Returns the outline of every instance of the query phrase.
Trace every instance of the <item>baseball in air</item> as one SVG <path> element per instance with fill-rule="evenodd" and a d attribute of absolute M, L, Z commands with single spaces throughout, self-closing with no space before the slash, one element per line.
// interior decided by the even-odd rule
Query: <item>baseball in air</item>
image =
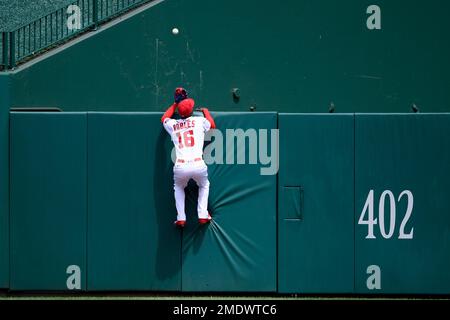
<path fill-rule="evenodd" d="M 172 31 L 173 34 L 176 35 L 179 33 L 179 29 L 177 28 L 173 28 Z"/>

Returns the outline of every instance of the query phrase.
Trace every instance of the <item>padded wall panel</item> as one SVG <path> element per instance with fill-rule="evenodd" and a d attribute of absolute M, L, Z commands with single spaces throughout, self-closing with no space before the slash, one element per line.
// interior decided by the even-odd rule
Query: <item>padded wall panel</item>
<path fill-rule="evenodd" d="M 10 225 L 11 239 L 11 262 L 10 289 L 15 290 L 68 290 L 67 280 L 74 272 L 69 267 L 78 268 L 80 289 L 86 289 L 86 231 L 87 209 L 87 177 L 86 166 L 87 162 L 86 145 L 86 113 L 10 113 L 11 129 L 11 217 Z M 78 286 L 75 280 L 69 282 Z"/>
<path fill-rule="evenodd" d="M 88 290 L 169 290 L 173 291 L 181 289 L 181 233 L 172 226 L 176 213 L 173 197 L 173 181 L 170 156 L 171 143 L 160 122 L 161 114 L 153 113 L 89 113 L 88 118 L 89 181 L 88 258 Z"/>
<path fill-rule="evenodd" d="M 376 115 L 356 114 L 356 183 L 355 188 L 356 262 L 355 278 L 357 293 L 405 293 L 409 294 L 424 293 L 450 293 L 450 200 L 449 196 L 450 184 L 450 114 L 414 114 L 392 115 L 380 114 Z M 373 238 L 369 236 L 369 225 L 358 224 L 371 190 L 373 191 L 372 211 L 377 224 L 373 224 Z M 361 221 L 368 221 L 369 208 L 365 213 Z"/>
<path fill-rule="evenodd" d="M 279 292 L 284 293 L 353 293 L 354 240 L 353 235 L 353 183 L 354 115 L 331 115 L 279 114 L 280 140 L 280 159 L 278 213 L 278 270 Z"/>
<path fill-rule="evenodd" d="M 256 133 L 257 151 L 261 151 L 259 129 L 266 129 L 262 132 L 270 142 L 271 130 L 277 128 L 277 113 L 213 113 L 217 126 L 222 134 L 223 139 L 218 135 L 212 142 L 222 141 L 225 150 L 222 157 L 224 164 L 220 164 L 216 161 L 208 167 L 210 182 L 209 209 L 214 219 L 209 225 L 199 226 L 197 222 L 196 202 L 197 192 L 195 183 L 187 187 L 187 226 L 183 232 L 182 291 L 276 291 L 276 175 L 261 175 L 261 167 L 266 167 L 270 165 L 261 165 L 259 156 L 256 164 L 250 164 L 249 157 L 251 150 L 249 141 L 256 138 L 247 138 L 245 145 L 227 137 L 226 130 L 242 129 L 249 134 Z M 226 145 L 234 151 L 234 162 L 226 165 L 227 156 L 231 161 L 232 155 L 226 151 Z M 237 164 L 237 154 L 246 155 L 246 164 Z"/>

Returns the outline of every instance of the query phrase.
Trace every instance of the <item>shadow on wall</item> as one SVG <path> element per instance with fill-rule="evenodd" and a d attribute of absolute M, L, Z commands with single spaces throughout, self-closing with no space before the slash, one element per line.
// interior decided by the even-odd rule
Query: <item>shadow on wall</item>
<path fill-rule="evenodd" d="M 186 194 L 185 205 L 188 223 L 187 227 L 184 231 L 183 237 L 182 260 L 183 265 L 188 251 L 195 256 L 201 250 L 204 240 L 208 233 L 208 231 L 216 222 L 216 213 L 213 207 L 214 196 L 212 196 L 213 184 L 210 185 L 208 204 L 208 211 L 214 219 L 209 224 L 205 225 L 198 225 L 198 213 L 197 209 L 199 188 L 195 181 L 191 179 L 188 184 L 185 190 Z M 211 183 L 211 179 L 212 165 L 208 165 L 208 178 Z M 212 142 L 210 141 L 204 141 L 204 149 Z M 204 116 L 201 114 L 195 114 L 198 116 Z M 213 237 L 208 240 L 216 240 Z"/>
<path fill-rule="evenodd" d="M 198 195 L 199 188 L 196 183 L 196 182 L 191 179 L 188 184 L 185 190 L 186 194 L 186 202 L 185 200 L 187 218 L 190 222 L 189 231 L 193 232 L 187 232 L 184 236 L 183 249 L 189 249 L 190 246 L 192 246 L 192 252 L 194 255 L 198 253 L 204 240 L 205 235 L 209 226 L 214 223 L 214 220 L 207 225 L 202 225 L 204 226 L 198 224 L 198 211 L 197 213 Z M 212 216 L 211 207 L 210 209 L 211 198 L 209 198 L 208 205 L 208 209 Z M 183 256 L 183 263 L 184 261 L 184 254 Z"/>
<path fill-rule="evenodd" d="M 171 156 L 172 144 L 168 135 L 162 126 L 157 139 L 156 149 L 154 155 L 153 182 L 155 213 L 156 211 L 156 222 L 159 230 L 155 266 L 158 279 L 167 279 L 172 277 L 181 272 L 181 231 L 174 227 L 172 222 L 176 220 L 176 209 L 173 196 L 173 177 Z M 178 244 L 170 243 L 170 241 L 178 241 Z M 177 248 L 171 252 L 167 252 L 172 248 Z M 180 288 L 181 286 L 181 276 L 180 278 Z"/>

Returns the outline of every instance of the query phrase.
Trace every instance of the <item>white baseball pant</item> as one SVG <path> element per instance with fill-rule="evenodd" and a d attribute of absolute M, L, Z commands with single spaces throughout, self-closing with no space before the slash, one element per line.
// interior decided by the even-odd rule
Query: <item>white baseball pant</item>
<path fill-rule="evenodd" d="M 210 184 L 208 178 L 207 166 L 203 163 L 202 165 L 192 166 L 174 166 L 173 173 L 174 171 L 174 190 L 177 213 L 177 220 L 182 221 L 186 221 L 185 206 L 185 188 L 191 178 L 196 182 L 199 188 L 197 210 L 199 219 L 204 219 L 208 218 L 208 212 L 207 207 L 208 203 L 209 189 Z"/>

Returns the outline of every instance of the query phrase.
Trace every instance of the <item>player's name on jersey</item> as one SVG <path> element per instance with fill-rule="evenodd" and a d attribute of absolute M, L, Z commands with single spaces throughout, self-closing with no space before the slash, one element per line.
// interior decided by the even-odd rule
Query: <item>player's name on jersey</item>
<path fill-rule="evenodd" d="M 191 128 L 195 127 L 195 120 L 187 119 L 186 120 L 182 120 L 173 125 L 173 130 L 176 131 L 184 129 Z"/>

